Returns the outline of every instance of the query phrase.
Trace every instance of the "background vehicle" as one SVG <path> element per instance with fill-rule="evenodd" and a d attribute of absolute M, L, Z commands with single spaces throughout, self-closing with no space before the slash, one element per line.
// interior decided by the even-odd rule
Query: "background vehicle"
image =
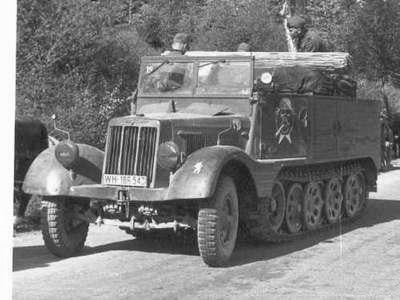
<path fill-rule="evenodd" d="M 21 222 L 30 199 L 31 195 L 24 193 L 21 188 L 26 173 L 30 165 L 39 154 L 42 151 L 48 147 L 48 141 L 47 130 L 44 124 L 38 120 L 30 118 L 20 119 L 15 121 L 15 138 L 14 161 L 14 208 L 15 219 L 14 223 L 15 225 Z"/>
<path fill-rule="evenodd" d="M 353 96 L 341 96 L 340 82 L 332 75 L 308 76 L 314 80 L 304 80 L 304 72 L 323 70 L 336 74 L 346 69 L 348 56 L 344 53 L 248 53 L 192 52 L 187 55 L 172 57 L 143 57 L 136 104 L 132 115 L 111 120 L 108 129 L 105 153 L 91 146 L 65 141 L 43 152 L 33 163 L 24 182 L 24 191 L 44 195 L 43 226 L 43 238 L 48 249 L 56 255 L 65 257 L 73 255 L 83 247 L 90 221 L 105 222 L 110 218 L 118 220 L 121 228 L 135 235 L 142 231 L 170 228 L 176 231 L 188 229 L 196 230 L 200 255 L 209 266 L 227 265 L 235 246 L 239 226 L 255 239 L 273 241 L 287 240 L 310 231 L 340 223 L 344 219 L 353 219 L 365 209 L 368 192 L 376 189 L 377 168 L 380 164 L 380 141 L 379 102 L 357 99 Z"/>

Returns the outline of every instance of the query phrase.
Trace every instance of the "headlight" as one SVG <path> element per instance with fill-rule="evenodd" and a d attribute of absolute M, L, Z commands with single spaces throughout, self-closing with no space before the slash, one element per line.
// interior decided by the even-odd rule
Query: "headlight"
<path fill-rule="evenodd" d="M 179 148 L 174 142 L 170 141 L 160 144 L 158 151 L 158 156 L 157 160 L 160 167 L 165 168 L 163 169 L 173 170 L 177 167 L 179 160 Z"/>
<path fill-rule="evenodd" d="M 70 169 L 76 164 L 79 158 L 79 149 L 77 145 L 71 141 L 62 141 L 55 146 L 55 156 L 56 158 L 65 168 Z"/>

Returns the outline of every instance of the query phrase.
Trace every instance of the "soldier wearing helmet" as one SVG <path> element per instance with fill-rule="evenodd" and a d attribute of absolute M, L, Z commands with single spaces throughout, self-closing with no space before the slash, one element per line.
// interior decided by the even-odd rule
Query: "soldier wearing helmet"
<path fill-rule="evenodd" d="M 237 50 L 237 52 L 249 52 L 251 51 L 250 46 L 248 43 L 243 42 L 239 44 Z"/>
<path fill-rule="evenodd" d="M 175 56 L 184 55 L 186 51 L 188 51 L 190 47 L 189 43 L 190 39 L 188 35 L 184 33 L 177 33 L 174 37 L 173 41 L 171 45 L 171 50 L 164 51 L 161 55 L 164 56 Z M 136 90 L 126 100 L 131 102 L 131 113 L 134 114 L 136 113 L 136 103 L 138 91 L 136 87 Z M 180 78 L 182 81 L 184 76 L 185 71 L 184 69 L 178 67 L 171 71 L 174 76 Z M 170 88 L 164 81 L 164 83 L 159 80 L 157 84 L 162 90 L 169 90 Z M 181 82 L 176 85 L 175 84 L 175 88 L 183 84 Z M 164 78 L 165 82 L 168 79 Z"/>
<path fill-rule="evenodd" d="M 174 37 L 171 47 L 171 50 L 164 51 L 161 55 L 166 56 L 184 55 L 186 51 L 188 51 L 190 47 L 189 43 L 190 39 L 188 35 L 184 33 L 177 33 Z"/>
<path fill-rule="evenodd" d="M 320 33 L 314 30 L 309 30 L 306 26 L 306 21 L 301 17 L 297 16 L 293 16 L 288 18 L 287 23 L 291 37 L 294 42 L 297 51 L 302 52 L 323 52 L 327 51 L 327 43 L 322 38 Z"/>

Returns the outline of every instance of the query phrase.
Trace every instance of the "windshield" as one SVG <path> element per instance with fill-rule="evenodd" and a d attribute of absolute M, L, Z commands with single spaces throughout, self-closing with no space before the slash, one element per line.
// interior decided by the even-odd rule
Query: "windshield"
<path fill-rule="evenodd" d="M 217 94 L 226 95 L 233 95 L 246 96 L 250 94 L 250 83 L 251 79 L 250 75 L 250 62 L 230 61 L 220 60 L 222 61 L 208 62 L 200 62 L 198 72 L 198 83 L 196 91 L 197 95 L 213 95 Z"/>
<path fill-rule="evenodd" d="M 249 96 L 251 91 L 251 61 L 230 61 L 223 59 L 211 60 L 204 60 L 196 62 L 172 62 L 167 59 L 163 61 L 153 62 L 146 62 L 142 67 L 142 73 L 140 85 L 140 91 L 142 95 L 155 96 L 209 96 L 213 95 L 220 96 Z"/>
<path fill-rule="evenodd" d="M 170 62 L 166 60 L 163 62 L 154 62 L 148 63 L 144 66 L 144 70 L 142 72 L 142 76 L 141 89 L 144 94 L 165 94 L 188 95 L 192 94 L 193 74 L 193 63 Z"/>

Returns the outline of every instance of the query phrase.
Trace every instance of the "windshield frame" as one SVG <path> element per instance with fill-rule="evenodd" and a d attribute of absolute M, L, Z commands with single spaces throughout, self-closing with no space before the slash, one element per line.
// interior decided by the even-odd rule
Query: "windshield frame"
<path fill-rule="evenodd" d="M 231 98 L 246 99 L 250 96 L 253 87 L 254 65 L 254 56 L 248 55 L 250 56 L 187 56 L 184 55 L 180 56 L 146 56 L 141 59 L 139 79 L 138 84 L 138 97 L 145 98 Z M 228 94 L 197 94 L 199 65 L 203 64 L 206 62 L 211 64 L 218 61 L 223 61 L 228 62 L 249 62 L 250 67 L 249 69 L 250 83 L 248 95 Z M 170 63 L 193 63 L 193 78 L 192 91 L 190 95 L 188 94 L 175 94 L 149 93 L 143 93 L 142 88 L 144 69 L 148 63 L 162 63 L 167 60 Z"/>

